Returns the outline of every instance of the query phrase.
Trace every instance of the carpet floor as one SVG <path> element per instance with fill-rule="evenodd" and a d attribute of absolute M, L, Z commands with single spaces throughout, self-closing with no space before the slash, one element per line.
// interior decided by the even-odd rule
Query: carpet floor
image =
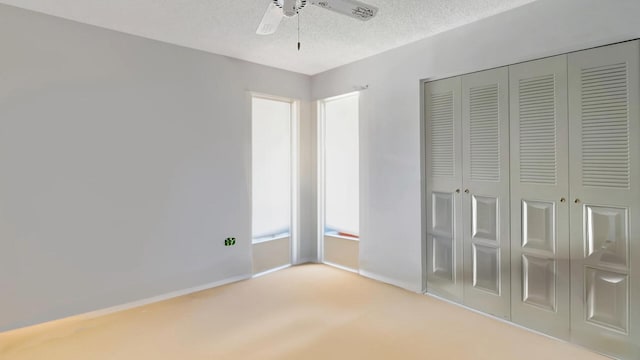
<path fill-rule="evenodd" d="M 44 359 L 48 360 L 139 359 L 363 359 L 457 359 L 490 360 L 569 359 L 592 360 L 605 358 L 573 345 L 539 335 L 428 296 L 417 294 L 324 265 L 305 265 L 290 268 L 260 277 L 100 317 L 85 319 L 72 318 L 0 334 L 0 360 Z"/>

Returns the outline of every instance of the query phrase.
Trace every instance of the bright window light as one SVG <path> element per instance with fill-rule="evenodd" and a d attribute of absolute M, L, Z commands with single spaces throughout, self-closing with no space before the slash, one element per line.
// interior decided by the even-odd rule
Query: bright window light
<path fill-rule="evenodd" d="M 357 237 L 359 233 L 359 138 L 358 134 L 359 114 L 359 101 L 358 94 L 328 100 L 324 102 L 324 135 L 325 187 L 324 191 L 325 197 L 325 233 Z"/>
<path fill-rule="evenodd" d="M 288 102 L 256 97 L 252 98 L 252 197 L 253 201 L 252 212 L 252 236 L 254 241 L 281 237 L 290 235 L 291 221 L 291 130 L 292 104 Z"/>

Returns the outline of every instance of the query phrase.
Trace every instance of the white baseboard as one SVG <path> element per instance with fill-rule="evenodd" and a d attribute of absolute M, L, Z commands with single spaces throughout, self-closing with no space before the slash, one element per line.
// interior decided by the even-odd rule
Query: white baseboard
<path fill-rule="evenodd" d="M 252 278 L 254 278 L 269 274 L 274 272 L 288 268 L 292 266 L 291 264 L 286 264 L 288 265 L 285 265 L 270 269 L 256 274 L 252 275 Z"/>
<path fill-rule="evenodd" d="M 410 291 L 422 294 L 423 292 L 421 286 L 417 287 L 413 284 L 408 283 L 399 281 L 363 270 L 359 270 L 359 274 L 365 277 L 378 281 L 402 288 Z"/>
<path fill-rule="evenodd" d="M 182 296 L 232 283 L 243 280 L 250 279 L 252 275 L 241 275 L 237 276 L 210 283 L 201 285 L 187 289 L 179 290 L 144 299 L 139 300 L 103 309 L 101 309 L 85 313 L 71 316 L 71 317 L 81 319 L 89 319 L 142 306 Z"/>
<path fill-rule="evenodd" d="M 569 341 L 559 338 L 554 337 L 548 334 L 543 333 L 526 327 L 518 324 L 506 319 L 493 315 L 489 314 L 473 308 L 467 306 L 461 303 L 456 302 L 445 298 L 439 295 L 427 292 L 424 295 L 453 305 L 494 320 L 516 327 L 541 336 L 568 344 L 573 345 L 584 348 L 584 347 L 569 342 Z"/>
<path fill-rule="evenodd" d="M 337 268 L 343 270 L 358 274 L 358 270 L 356 269 L 351 268 L 347 267 L 341 265 L 326 261 L 323 261 L 322 264 L 323 264 Z"/>

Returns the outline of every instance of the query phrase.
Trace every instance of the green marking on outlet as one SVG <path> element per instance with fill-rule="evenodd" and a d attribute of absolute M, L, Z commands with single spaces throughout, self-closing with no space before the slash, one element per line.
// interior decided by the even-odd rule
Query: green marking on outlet
<path fill-rule="evenodd" d="M 225 239 L 224 244 L 226 246 L 232 246 L 236 244 L 236 238 L 234 237 L 229 237 Z"/>

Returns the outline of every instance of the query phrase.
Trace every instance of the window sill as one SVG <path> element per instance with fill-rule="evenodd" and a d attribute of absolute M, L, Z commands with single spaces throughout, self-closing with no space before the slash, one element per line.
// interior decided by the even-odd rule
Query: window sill
<path fill-rule="evenodd" d="M 286 233 L 287 234 L 280 234 L 272 236 L 263 237 L 254 239 L 252 239 L 252 244 L 257 244 L 266 242 L 279 240 L 287 238 L 290 238 L 290 234 Z"/>
<path fill-rule="evenodd" d="M 325 233 L 324 236 L 327 237 L 337 238 L 347 240 L 359 242 L 360 240 L 360 238 L 349 236 L 341 235 L 334 233 Z"/>

